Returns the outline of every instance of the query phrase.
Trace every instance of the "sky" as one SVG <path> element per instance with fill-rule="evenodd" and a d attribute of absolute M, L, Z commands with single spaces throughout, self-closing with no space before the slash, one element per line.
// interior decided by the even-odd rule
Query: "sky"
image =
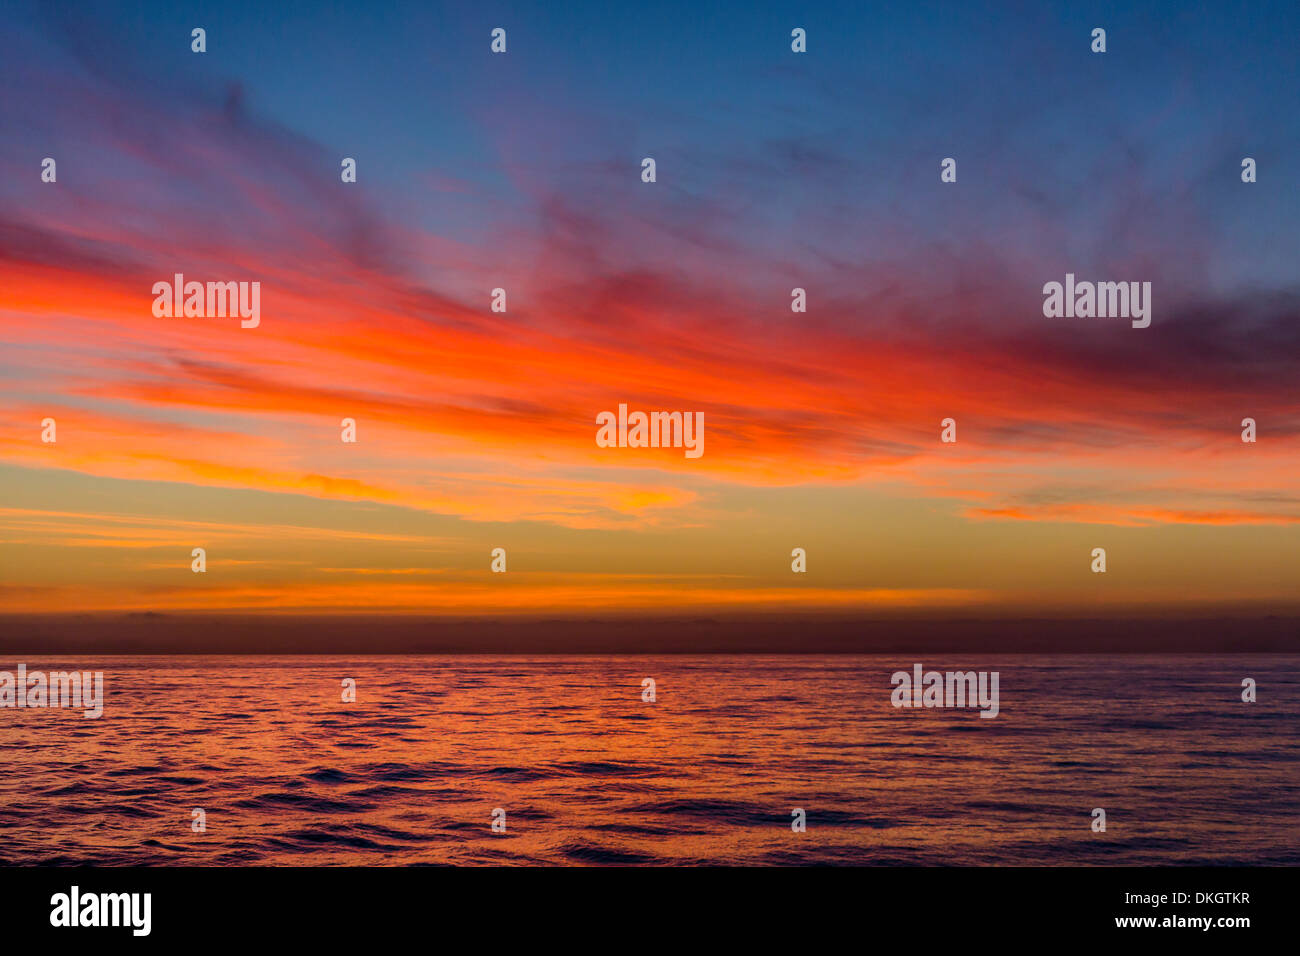
<path fill-rule="evenodd" d="M 711 610 L 942 613 L 1239 607 L 1271 612 L 1299 604 L 1300 136 L 1299 9 L 1292 3 L 761 4 L 89 3 L 75 7 L 17 2 L 0 39 L 0 612 L 199 610 L 486 613 Z M 1044 317 L 1042 286 L 1065 278 L 1152 282 L 1152 323 Z M 152 285 L 179 272 L 192 280 L 261 282 L 260 326 L 225 318 L 154 316 Z M 595 416 L 618 408 L 703 412 L 705 451 L 598 447 Z M 792 288 L 807 289 L 807 313 L 790 311 Z M 1256 159 L 1258 182 L 1241 182 L 1242 157 Z M 944 157 L 957 159 L 957 182 L 939 181 Z M 507 573 L 490 571 L 491 549 L 506 549 Z M 356 159 L 357 183 L 340 181 L 342 158 Z M 490 311 L 491 289 L 507 290 L 507 312 Z M 1093 27 L 1107 30 L 1107 52 L 1090 51 Z M 357 421 L 357 442 L 340 441 L 341 419 Z M 507 30 L 506 53 L 489 50 L 494 27 Z M 793 28 L 807 30 L 807 53 L 791 52 Z M 191 52 L 192 28 L 206 29 L 207 52 Z M 41 182 L 43 158 L 57 160 L 57 182 Z M 207 571 L 191 572 L 192 548 L 206 549 Z M 807 573 L 791 571 L 793 548 L 806 549 Z M 1244 417 L 1257 420 L 1258 441 L 1241 441 Z M 642 158 L 656 159 L 656 182 L 642 182 Z M 43 419 L 56 419 L 57 442 L 41 441 Z M 1096 547 L 1107 550 L 1106 574 L 1091 571 Z M 958 441 L 939 441 L 950 416 Z"/>

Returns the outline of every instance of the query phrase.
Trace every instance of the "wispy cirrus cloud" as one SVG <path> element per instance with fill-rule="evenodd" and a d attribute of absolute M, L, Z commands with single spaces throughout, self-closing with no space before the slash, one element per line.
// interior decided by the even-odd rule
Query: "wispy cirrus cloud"
<path fill-rule="evenodd" d="M 388 160 L 371 152 L 356 186 L 338 182 L 338 160 L 357 148 L 310 135 L 262 110 L 257 81 L 218 80 L 196 68 L 165 84 L 84 21 L 53 14 L 18 25 L 34 53 L 10 58 L 3 70 L 20 94 L 0 101 L 0 121 L 25 148 L 8 152 L 0 188 L 0 438 L 6 463 L 99 476 L 399 506 L 481 523 L 516 522 L 634 535 L 713 527 L 747 513 L 753 493 L 802 488 L 801 507 L 827 488 L 856 488 L 871 502 L 919 496 L 955 522 L 1234 527 L 1294 524 L 1294 447 L 1300 432 L 1300 292 L 1293 283 L 1261 284 L 1254 273 L 1208 275 L 1233 242 L 1189 191 L 1205 169 L 1154 176 L 1162 157 L 1146 132 L 1114 118 L 1075 166 L 1061 167 L 1070 195 L 1029 174 L 1017 149 L 1058 130 L 1046 102 L 1026 103 L 1012 126 L 967 124 L 921 88 L 887 107 L 907 162 L 892 174 L 839 112 L 851 86 L 766 65 L 757 73 L 791 83 L 776 99 L 681 116 L 663 102 L 647 106 L 645 128 L 551 94 L 581 95 L 564 79 L 510 92 L 509 109 L 464 121 L 479 132 L 472 157 L 440 168 L 436 150 L 404 176 L 371 174 Z M 1154 281 L 1157 317 L 1147 331 L 1119 322 L 1044 319 L 1040 287 L 1066 273 Z M 669 449 L 611 451 L 594 446 L 595 414 L 620 404 L 705 413 L 706 455 L 693 461 Z M 227 320 L 153 317 L 151 285 L 179 271 L 189 278 L 261 281 L 264 322 L 254 331 Z M 934 193 L 937 120 L 917 105 L 940 109 L 964 152 L 960 191 Z M 39 183 L 33 163 L 49 151 L 60 157 L 58 186 Z M 661 182 L 640 184 L 636 161 L 652 148 L 661 160 Z M 39 443 L 40 420 L 58 419 L 58 445 Z M 957 419 L 958 444 L 937 442 L 941 419 Z M 488 311 L 489 290 L 507 288 L 509 312 Z M 790 312 L 790 289 L 808 289 L 810 312 Z M 1242 418 L 1258 420 L 1260 442 L 1240 443 Z M 343 417 L 358 421 L 357 445 L 338 441 Z M 71 546 L 95 535 L 48 529 Z M 490 101 L 488 81 L 466 97 Z M 775 108 L 788 129 L 768 129 Z"/>

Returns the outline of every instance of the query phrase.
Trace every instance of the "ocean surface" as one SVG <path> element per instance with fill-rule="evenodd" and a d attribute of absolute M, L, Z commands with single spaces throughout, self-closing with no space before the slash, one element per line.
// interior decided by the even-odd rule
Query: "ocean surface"
<path fill-rule="evenodd" d="M 759 864 L 957 865 L 1300 864 L 1300 656 L 1124 657 L 933 655 L 907 659 L 880 656 L 540 657 L 27 657 L 28 670 L 103 670 L 106 701 L 101 719 L 84 719 L 80 710 L 0 709 L 0 862 L 8 864 Z M 889 675 L 918 661 L 934 670 L 998 670 L 1001 714 L 981 719 L 977 709 L 894 709 Z M 1245 676 L 1258 681 L 1258 702 L 1240 700 Z M 341 701 L 343 679 L 356 680 L 356 703 Z M 1094 807 L 1106 811 L 1106 832 L 1092 832 Z M 806 812 L 806 833 L 790 828 L 795 808 Z M 655 680 L 656 701 L 642 701 L 642 680 Z M 192 832 L 195 808 L 205 811 L 206 832 Z M 505 811 L 505 833 L 490 828 L 496 808 Z"/>

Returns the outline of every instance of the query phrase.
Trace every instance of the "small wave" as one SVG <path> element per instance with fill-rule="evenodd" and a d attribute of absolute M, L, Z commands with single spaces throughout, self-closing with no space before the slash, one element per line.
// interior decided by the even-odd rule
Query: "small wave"
<path fill-rule="evenodd" d="M 580 842 L 571 842 L 560 846 L 559 851 L 565 858 L 577 862 L 592 864 L 619 865 L 651 865 L 664 862 L 661 858 L 651 854 Z"/>
<path fill-rule="evenodd" d="M 335 784 L 356 781 L 355 776 L 344 771 L 332 768 L 319 768 L 304 775 L 306 779 L 314 782 Z"/>
<path fill-rule="evenodd" d="M 242 809 L 263 810 L 299 809 L 318 813 L 354 813 L 374 809 L 375 804 L 356 800 L 338 801 L 315 796 L 309 794 L 278 791 L 265 793 L 254 797 L 236 801 L 235 806 Z"/>

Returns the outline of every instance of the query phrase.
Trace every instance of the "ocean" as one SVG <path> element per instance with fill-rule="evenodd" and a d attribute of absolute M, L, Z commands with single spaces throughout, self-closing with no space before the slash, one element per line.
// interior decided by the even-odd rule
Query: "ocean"
<path fill-rule="evenodd" d="M 0 863 L 59 865 L 395 865 L 416 864 L 887 865 L 1300 864 L 1300 655 L 1002 656 L 947 654 L 925 656 L 284 656 L 24 657 L 0 665 L 0 669 L 104 671 L 103 717 L 87 720 L 78 709 L 0 709 Z M 919 662 L 927 669 L 999 671 L 1000 713 L 988 720 L 975 709 L 902 709 L 892 706 L 890 676 Z M 1242 702 L 1242 678 L 1257 681 L 1257 701 Z M 342 702 L 346 679 L 355 680 L 356 701 Z M 1094 831 L 1094 809 L 1104 809 L 1106 830 Z M 645 678 L 654 680 L 654 701 L 642 700 Z"/>

